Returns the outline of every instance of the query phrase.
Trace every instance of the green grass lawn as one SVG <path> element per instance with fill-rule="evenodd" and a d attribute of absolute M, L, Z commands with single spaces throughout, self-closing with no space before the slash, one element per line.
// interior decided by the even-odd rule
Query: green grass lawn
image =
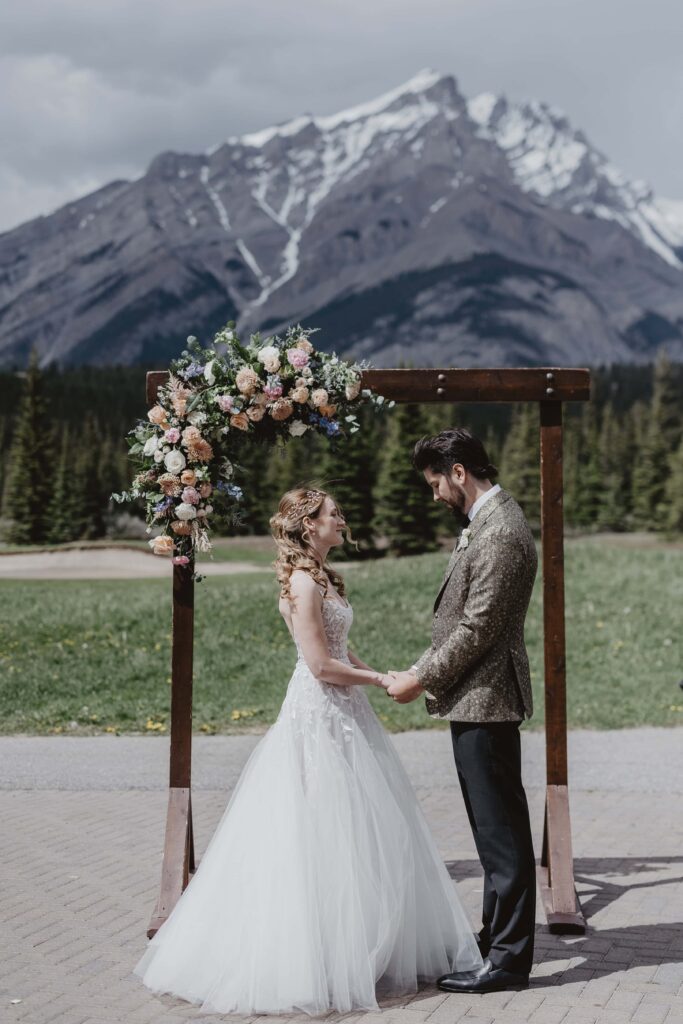
<path fill-rule="evenodd" d="M 0 733 L 164 732 L 169 730 L 171 589 L 165 580 L 118 581 L 6 581 L 0 584 Z M 673 545 L 636 549 L 587 538 L 567 541 L 568 715 L 572 727 L 613 728 L 641 725 L 683 725 L 680 613 L 683 596 L 683 548 Z M 275 719 L 295 660 L 290 638 L 277 612 L 277 587 L 269 574 L 214 577 L 196 587 L 195 692 L 194 728 L 208 733 L 260 728 Z M 376 668 L 407 667 L 428 643 L 431 606 L 448 555 L 436 555 L 355 564 L 344 569 L 357 618 L 351 636 L 355 651 Z M 529 727 L 544 725 L 540 576 L 526 626 L 537 711 Z M 375 689 L 369 693 L 384 722 L 393 730 L 431 726 L 422 701 L 401 708 Z M 270 552 L 262 547 L 259 558 L 269 562 Z M 245 551 L 234 557 L 254 561 Z"/>

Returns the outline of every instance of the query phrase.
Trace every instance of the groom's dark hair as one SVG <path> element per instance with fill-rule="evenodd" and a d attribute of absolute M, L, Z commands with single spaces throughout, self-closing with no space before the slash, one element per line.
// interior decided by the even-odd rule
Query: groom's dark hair
<path fill-rule="evenodd" d="M 498 474 L 497 468 L 491 464 L 485 448 L 480 439 L 471 434 L 465 428 L 453 428 L 432 436 L 425 436 L 416 443 L 413 454 L 413 464 L 418 471 L 429 469 L 435 473 L 450 473 L 453 465 L 459 463 L 476 478 L 494 480 Z"/>

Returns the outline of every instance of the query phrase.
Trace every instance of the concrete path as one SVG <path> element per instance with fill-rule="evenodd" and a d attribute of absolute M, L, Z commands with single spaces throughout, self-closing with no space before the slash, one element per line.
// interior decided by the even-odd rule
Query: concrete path
<path fill-rule="evenodd" d="M 133 548 L 101 548 L 67 549 L 53 551 L 1 554 L 0 559 L 0 579 L 91 579 L 170 578 L 172 574 L 171 559 Z M 260 567 L 246 561 L 209 561 L 201 561 L 201 573 L 207 575 L 229 575 L 238 573 L 266 571 L 266 567 Z"/>
<path fill-rule="evenodd" d="M 44 738 L 0 737 L 0 856 L 3 865 L 0 910 L 0 1021 L 33 1024 L 158 1024 L 239 1019 L 205 1014 L 178 1000 L 150 995 L 130 973 L 146 944 L 145 930 L 157 893 L 163 838 L 168 741 L 158 737 Z M 382 1024 L 429 1021 L 438 1024 L 683 1024 L 683 730 L 644 729 L 609 733 L 574 732 L 570 738 L 572 813 L 576 877 L 589 928 L 585 937 L 550 936 L 539 913 L 537 929 L 537 960 L 529 991 L 478 996 L 448 996 L 429 986 L 412 998 L 383 1004 L 381 1014 L 348 1014 L 343 1021 Z M 446 732 L 427 731 L 398 735 L 394 740 L 414 783 L 442 853 L 475 925 L 481 900 L 481 874 L 452 768 Z M 258 736 L 201 737 L 194 743 L 195 819 L 198 853 L 205 848 L 241 768 Z M 525 734 L 525 774 L 538 846 L 543 810 L 543 736 Z"/>

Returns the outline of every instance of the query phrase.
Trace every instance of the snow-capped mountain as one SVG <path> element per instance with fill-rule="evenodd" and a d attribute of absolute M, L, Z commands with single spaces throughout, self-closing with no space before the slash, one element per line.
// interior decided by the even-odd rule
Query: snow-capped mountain
<path fill-rule="evenodd" d="M 553 205 L 577 214 L 591 215 L 615 221 L 634 234 L 663 259 L 675 267 L 683 270 L 683 202 L 656 198 L 648 185 L 642 181 L 631 181 L 585 138 L 582 132 L 574 130 L 565 115 L 555 108 L 537 101 L 521 104 L 510 104 L 505 97 L 484 92 L 468 102 L 468 113 L 479 126 L 482 137 L 494 140 L 504 153 L 520 187 Z"/>
<path fill-rule="evenodd" d="M 468 102 L 452 77 L 426 71 L 378 99 L 329 117 L 304 116 L 266 130 L 233 138 L 203 154 L 163 153 L 137 181 L 115 183 L 0 237 L 0 362 L 22 364 L 35 344 L 44 362 L 165 364 L 191 332 L 206 339 L 227 319 L 237 319 L 243 329 L 272 333 L 293 320 L 321 327 L 320 345 L 371 358 L 376 364 L 493 365 L 649 360 L 660 343 L 683 357 L 683 203 L 655 199 L 645 186 L 628 181 L 557 112 L 536 102 L 517 107 L 487 93 Z"/>

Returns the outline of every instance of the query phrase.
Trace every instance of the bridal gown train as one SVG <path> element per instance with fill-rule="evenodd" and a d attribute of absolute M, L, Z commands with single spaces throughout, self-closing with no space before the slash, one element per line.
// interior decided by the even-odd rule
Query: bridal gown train
<path fill-rule="evenodd" d="M 376 997 L 416 992 L 419 979 L 430 980 L 451 970 L 469 970 L 482 964 L 472 929 L 436 847 L 400 759 L 367 699 L 364 686 L 341 687 L 318 681 L 307 667 L 297 643 L 299 656 L 277 721 L 254 749 L 193 878 L 165 923 L 155 935 L 134 971 L 153 992 L 171 994 L 201 1005 L 202 1011 L 243 1014 L 296 1012 L 317 1013 L 377 1008 Z M 350 606 L 328 598 L 323 601 L 323 620 L 331 656 L 348 662 L 347 639 L 353 616 Z"/>

